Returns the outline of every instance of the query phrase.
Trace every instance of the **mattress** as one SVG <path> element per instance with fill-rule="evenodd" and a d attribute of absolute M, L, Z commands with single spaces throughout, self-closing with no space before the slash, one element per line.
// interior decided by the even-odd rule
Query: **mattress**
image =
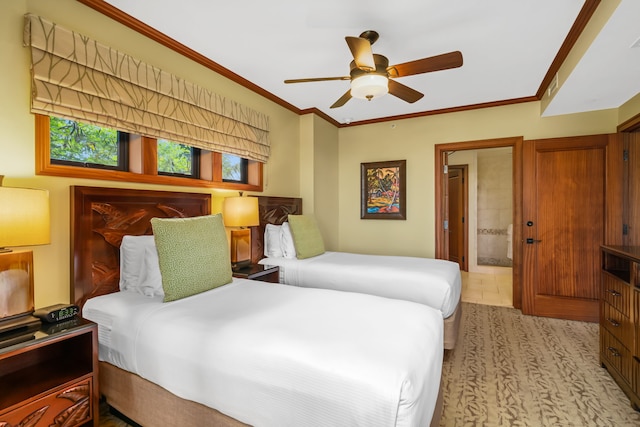
<path fill-rule="evenodd" d="M 202 403 L 236 419 L 255 426 L 316 426 L 339 425 L 388 426 L 427 426 L 432 418 L 439 389 L 443 352 L 443 327 L 440 313 L 423 305 L 360 294 L 283 286 L 235 278 L 232 283 L 197 295 L 164 304 L 159 297 L 148 297 L 138 293 L 125 291 L 93 298 L 87 301 L 82 316 L 99 324 L 99 358 L 157 384 L 179 397 Z"/>
<path fill-rule="evenodd" d="M 460 300 L 461 292 L 461 276 L 458 264 L 445 260 L 414 257 L 370 255 L 341 252 L 327 252 L 323 254 L 305 259 L 273 257 L 261 259 L 259 264 L 279 266 L 281 282 L 290 285 L 315 288 L 321 288 L 368 294 L 420 303 L 439 310 L 444 318 L 449 317 L 455 310 Z"/>

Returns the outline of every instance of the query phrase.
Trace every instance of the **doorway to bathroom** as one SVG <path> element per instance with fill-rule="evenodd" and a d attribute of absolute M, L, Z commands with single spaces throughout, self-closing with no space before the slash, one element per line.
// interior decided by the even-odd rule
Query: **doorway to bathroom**
<path fill-rule="evenodd" d="M 448 259 L 450 251 L 461 245 L 449 239 L 453 235 L 455 239 L 457 222 L 454 207 L 452 217 L 450 209 L 457 198 L 456 181 L 452 192 L 449 185 L 448 171 L 456 171 L 459 166 L 466 166 L 467 202 L 461 209 L 464 213 L 464 226 L 468 228 L 465 257 L 466 268 L 461 267 L 463 279 L 463 295 L 468 301 L 496 305 L 521 306 L 520 271 L 520 252 L 512 247 L 519 223 L 521 193 L 515 190 L 521 187 L 521 170 L 515 166 L 521 163 L 522 137 L 486 140 L 436 145 L 436 169 L 447 173 L 436 174 L 436 225 L 436 256 Z"/>
<path fill-rule="evenodd" d="M 512 247 L 513 211 L 512 147 L 501 147 L 473 150 L 456 151 L 449 154 L 448 178 L 449 184 L 449 260 L 460 263 L 461 270 L 478 273 L 487 273 L 510 274 L 513 263 Z"/>
<path fill-rule="evenodd" d="M 463 280 L 462 293 L 462 301 L 483 304 L 505 306 L 513 306 L 512 279 L 512 257 L 513 185 L 512 174 L 513 173 L 512 147 L 491 148 L 459 151 L 449 153 L 448 158 L 449 163 L 447 177 L 449 186 L 448 190 L 449 218 L 449 260 L 459 263 Z"/>

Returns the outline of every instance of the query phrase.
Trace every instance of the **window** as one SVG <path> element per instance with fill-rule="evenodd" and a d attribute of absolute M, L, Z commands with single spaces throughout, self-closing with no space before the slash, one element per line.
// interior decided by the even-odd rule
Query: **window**
<path fill-rule="evenodd" d="M 235 155 L 227 154 L 222 154 L 222 177 L 224 182 L 232 182 L 247 183 L 247 166 L 248 160 Z"/>
<path fill-rule="evenodd" d="M 230 189 L 244 191 L 263 191 L 262 163 L 231 155 L 213 152 L 162 139 L 157 139 L 126 133 L 65 119 L 36 114 L 36 174 L 67 177 L 199 187 L 208 187 Z"/>
<path fill-rule="evenodd" d="M 182 176 L 195 178 L 199 178 L 199 167 L 200 149 L 162 139 L 157 139 L 157 166 L 158 174 L 165 175 Z"/>
<path fill-rule="evenodd" d="M 55 117 L 50 117 L 50 148 L 51 162 L 55 164 L 79 165 L 87 167 L 126 170 L 128 134 L 119 132 L 114 129 L 108 129 L 93 125 Z"/>

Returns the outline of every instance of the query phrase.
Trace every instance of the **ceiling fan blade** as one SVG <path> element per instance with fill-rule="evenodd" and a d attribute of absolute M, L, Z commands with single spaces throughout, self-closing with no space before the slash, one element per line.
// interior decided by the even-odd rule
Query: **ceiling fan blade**
<path fill-rule="evenodd" d="M 463 58 L 461 52 L 457 51 L 447 53 L 404 63 L 390 66 L 387 70 L 391 78 L 392 77 L 400 77 L 413 75 L 459 67 L 463 65 Z"/>
<path fill-rule="evenodd" d="M 330 108 L 337 108 L 343 106 L 348 101 L 352 98 L 350 91 L 349 89 L 346 93 L 333 104 L 332 104 Z"/>
<path fill-rule="evenodd" d="M 284 80 L 284 83 L 288 84 L 291 83 L 315 82 L 322 81 L 343 80 L 350 80 L 350 76 L 343 76 L 341 77 L 326 77 L 314 78 L 292 79 Z"/>
<path fill-rule="evenodd" d="M 345 38 L 353 56 L 356 66 L 363 71 L 372 71 L 376 69 L 370 41 L 361 37 L 346 36 Z"/>
<path fill-rule="evenodd" d="M 388 83 L 389 93 L 409 103 L 414 103 L 420 99 L 425 95 L 411 88 L 396 81 L 390 79 Z"/>

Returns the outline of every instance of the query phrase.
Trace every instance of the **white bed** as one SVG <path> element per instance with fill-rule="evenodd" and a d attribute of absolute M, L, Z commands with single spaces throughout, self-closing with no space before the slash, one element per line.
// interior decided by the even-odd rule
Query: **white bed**
<path fill-rule="evenodd" d="M 401 299 L 426 305 L 440 311 L 443 318 L 448 318 L 454 313 L 460 300 L 461 290 L 461 278 L 458 264 L 443 260 L 413 257 L 370 255 L 328 251 L 323 254 L 304 259 L 278 257 L 261 259 L 260 263 L 266 265 L 275 265 L 280 267 L 280 281 L 285 284 L 304 287 L 321 288 L 371 294 L 396 299 Z"/>
<path fill-rule="evenodd" d="M 325 251 L 321 235 L 312 217 L 303 215 L 288 215 L 289 220 L 296 219 L 306 221 L 307 241 L 318 245 L 309 251 L 312 256 L 300 256 L 300 247 L 295 241 L 294 235 L 288 222 L 279 225 L 266 224 L 264 235 L 264 258 L 258 260 L 260 264 L 280 267 L 280 282 L 289 285 L 311 288 L 320 288 L 368 294 L 413 302 L 426 305 L 439 311 L 445 323 L 444 349 L 454 349 L 457 339 L 460 319 L 461 275 L 458 264 L 447 260 L 402 256 L 373 255 L 341 252 Z"/>
<path fill-rule="evenodd" d="M 423 305 L 362 294 L 275 285 L 234 278 L 232 283 L 180 300 L 164 303 L 161 296 L 149 297 L 133 291 L 122 291 L 89 299 L 84 306 L 82 316 L 99 324 L 99 351 L 100 359 L 155 383 L 181 398 L 202 403 L 240 421 L 257 426 L 313 426 L 342 425 L 383 426 L 421 426 L 430 424 L 438 396 L 442 364 L 443 329 L 440 312 Z"/>
<path fill-rule="evenodd" d="M 99 391 L 107 404 L 140 425 L 151 426 L 217 427 L 260 426 L 360 425 L 408 426 L 439 425 L 442 404 L 441 375 L 443 352 L 443 327 L 440 312 L 422 305 L 361 294 L 302 288 L 232 278 L 228 241 L 221 216 L 210 214 L 210 194 L 87 187 L 72 187 L 72 219 L 73 301 L 82 308 L 83 316 L 99 324 Z"/>

